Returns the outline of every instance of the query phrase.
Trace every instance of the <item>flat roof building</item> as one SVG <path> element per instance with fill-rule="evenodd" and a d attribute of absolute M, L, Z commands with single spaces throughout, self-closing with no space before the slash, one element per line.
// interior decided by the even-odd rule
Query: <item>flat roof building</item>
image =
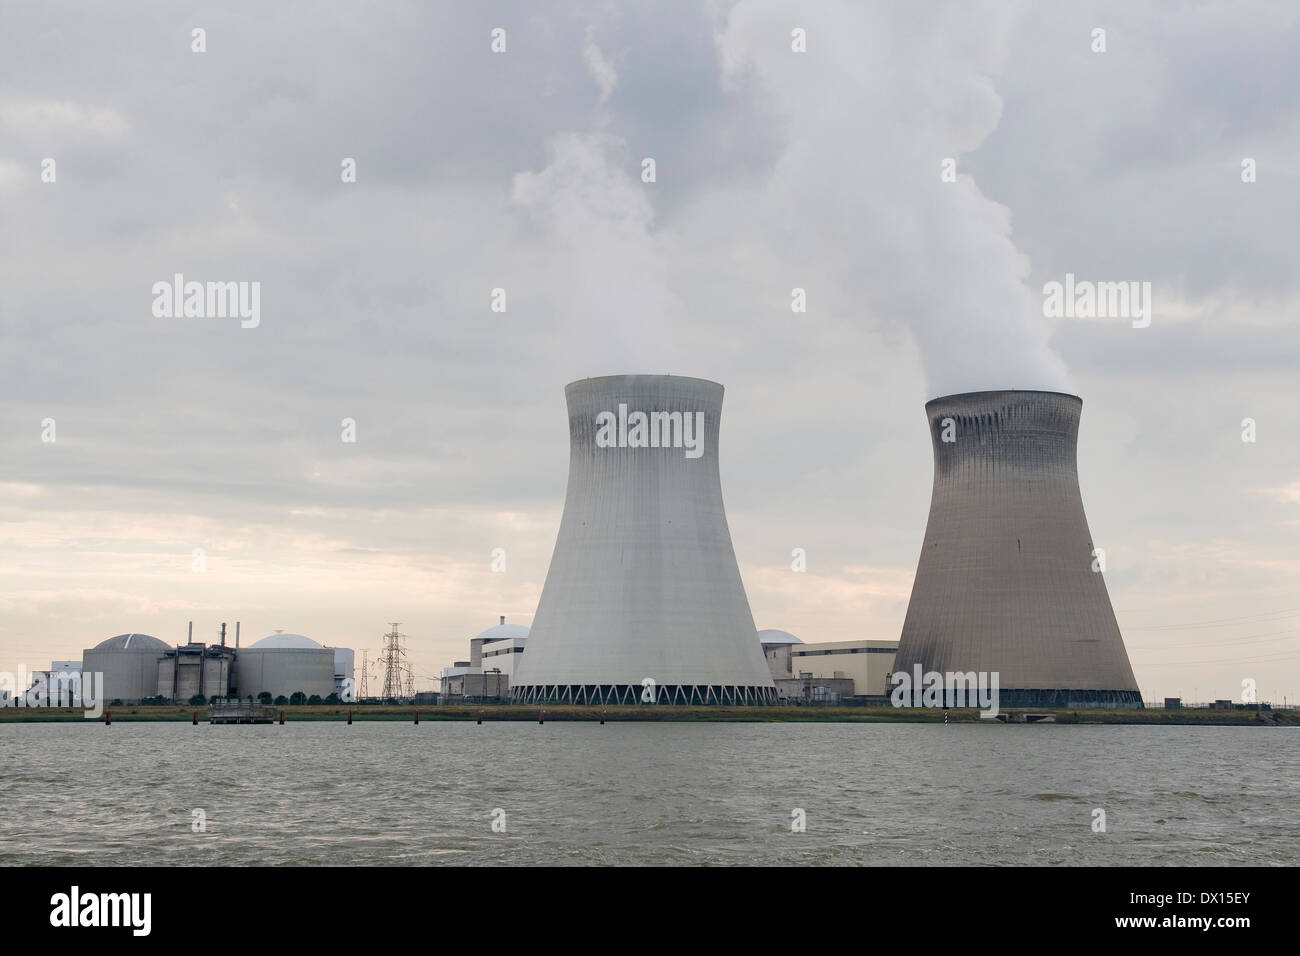
<path fill-rule="evenodd" d="M 888 678 L 893 669 L 898 641 L 862 640 L 851 641 L 802 644 L 791 649 L 792 677 L 808 672 L 815 678 L 847 678 L 854 682 L 853 696 L 876 696 L 889 694 Z"/>

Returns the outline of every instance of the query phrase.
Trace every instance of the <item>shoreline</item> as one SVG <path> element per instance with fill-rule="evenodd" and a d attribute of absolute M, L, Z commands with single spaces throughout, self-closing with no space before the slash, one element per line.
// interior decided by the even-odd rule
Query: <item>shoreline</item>
<path fill-rule="evenodd" d="M 408 705 L 289 705 L 273 708 L 286 722 L 321 721 L 346 723 L 350 712 L 353 722 L 395 721 L 413 723 L 418 715 L 419 722 L 470 721 L 537 721 L 542 710 L 546 721 L 600 722 L 603 713 L 607 722 L 821 723 L 944 723 L 946 713 L 942 709 L 875 707 L 712 707 L 690 706 L 617 706 L 605 708 L 576 705 L 431 705 L 425 708 Z M 1171 725 L 1176 726 L 1300 726 L 1300 710 L 1090 710 L 1006 709 L 1003 714 L 1053 714 L 1055 724 Z M 194 722 L 208 724 L 208 707 L 131 705 L 105 707 L 102 715 L 88 719 L 81 708 L 0 708 L 0 723 L 21 724 L 75 722 L 103 724 L 110 715 L 112 722 Z M 948 723 L 1001 723 L 992 719 L 981 719 L 976 709 L 947 710 Z"/>

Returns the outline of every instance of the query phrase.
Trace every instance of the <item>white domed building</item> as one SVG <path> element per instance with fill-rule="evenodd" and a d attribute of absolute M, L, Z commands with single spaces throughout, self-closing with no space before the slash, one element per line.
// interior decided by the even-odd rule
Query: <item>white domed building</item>
<path fill-rule="evenodd" d="M 758 631 L 758 636 L 771 673 L 774 680 L 792 677 L 792 649 L 794 645 L 803 644 L 802 640 L 786 631 L 777 629 L 764 629 Z"/>
<path fill-rule="evenodd" d="M 347 681 L 353 681 L 355 674 L 355 650 L 341 647 L 328 647 L 334 654 L 334 691 L 342 697 Z M 303 635 L 278 632 L 256 642 L 251 647 L 269 649 L 316 649 L 324 646 Z"/>
<path fill-rule="evenodd" d="M 471 666 L 480 666 L 489 671 L 499 669 L 502 674 L 508 676 L 513 674 L 515 664 L 524 651 L 530 628 L 516 624 L 507 624 L 503 615 L 499 624 L 484 631 L 471 640 Z"/>
<path fill-rule="evenodd" d="M 507 624 L 503 614 L 498 624 L 485 630 L 470 640 L 470 661 L 459 661 L 442 671 L 441 692 L 444 699 L 501 699 L 509 696 L 514 673 L 524 652 L 530 628 L 521 625 Z"/>
<path fill-rule="evenodd" d="M 258 648 L 269 649 L 318 649 L 324 646 L 312 639 L 300 634 L 277 632 L 255 641 L 248 649 Z"/>
<path fill-rule="evenodd" d="M 277 632 L 237 650 L 231 682 L 231 696 L 255 698 L 266 692 L 274 699 L 282 696 L 288 698 L 299 691 L 307 697 L 318 696 L 323 699 L 334 693 L 343 694 L 344 681 L 352 679 L 354 652 L 350 649 L 326 647 L 303 635 Z"/>

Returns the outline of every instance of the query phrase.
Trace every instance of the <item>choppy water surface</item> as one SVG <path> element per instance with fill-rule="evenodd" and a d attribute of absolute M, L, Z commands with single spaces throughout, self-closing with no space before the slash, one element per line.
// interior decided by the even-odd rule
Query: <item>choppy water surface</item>
<path fill-rule="evenodd" d="M 0 863 L 108 865 L 441 864 L 1022 864 L 1295 865 L 1300 859 L 1300 736 L 1288 728 L 839 724 L 577 723 L 434 723 L 399 723 L 306 723 L 260 726 L 116 723 L 0 725 Z M 790 832 L 795 807 L 806 812 L 806 833 Z M 192 809 L 206 811 L 206 833 L 192 832 Z M 1106 833 L 1093 833 L 1094 807 L 1106 811 Z M 492 831 L 495 809 L 504 810 L 505 832 Z"/>

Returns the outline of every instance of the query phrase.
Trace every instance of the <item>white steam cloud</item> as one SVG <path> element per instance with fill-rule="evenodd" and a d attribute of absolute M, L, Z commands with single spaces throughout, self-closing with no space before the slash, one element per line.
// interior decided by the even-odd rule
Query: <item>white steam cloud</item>
<path fill-rule="evenodd" d="M 583 51 L 583 58 L 590 74 L 597 84 L 600 90 L 599 104 L 603 104 L 607 102 L 617 83 L 618 76 L 615 67 L 604 55 L 600 48 L 594 41 L 594 27 L 589 26 L 586 35 L 586 44 Z"/>
<path fill-rule="evenodd" d="M 718 37 L 725 82 L 738 87 L 752 69 L 787 132 L 787 147 L 761 193 L 764 220 L 787 233 L 783 243 L 797 256 L 829 273 L 846 301 L 868 319 L 907 324 L 919 346 L 931 395 L 995 388 L 1069 389 L 1065 366 L 1048 344 L 1051 326 L 1043 316 L 1041 296 L 1026 284 L 1030 265 L 1011 240 L 1010 211 L 981 194 L 971 177 L 960 174 L 962 156 L 978 148 L 999 123 L 1002 105 L 991 78 L 1000 70 L 1012 20 L 1004 4 L 939 3 L 903 4 L 824 3 L 806 8 L 765 0 L 743 0 L 732 8 Z M 791 52 L 791 30 L 806 30 L 807 53 Z M 944 158 L 957 160 L 957 182 L 940 181 Z"/>
<path fill-rule="evenodd" d="M 707 185 L 684 204 L 670 230 L 654 220 L 659 191 L 679 189 L 687 171 L 665 162 L 657 182 L 641 181 L 643 156 L 605 128 L 605 113 L 597 111 L 594 130 L 552 136 L 544 168 L 515 175 L 509 205 L 523 227 L 510 261 L 519 294 L 534 296 L 528 315 L 551 331 L 559 373 L 575 376 L 637 371 L 717 376 L 740 344 L 789 345 L 789 328 L 805 329 L 815 350 L 868 327 L 906 328 L 917 344 L 930 395 L 1000 388 L 1071 390 L 1064 364 L 1048 343 L 1053 323 L 1043 315 L 1041 294 L 1028 286 L 1029 262 L 1012 243 L 1010 210 L 983 195 L 961 164 L 998 126 L 1002 106 L 991 79 L 1000 69 L 1012 20 L 1002 6 L 843 3 L 804 9 L 768 0 L 740 0 L 720 20 L 716 39 L 723 87 L 737 95 L 737 110 L 757 101 L 777 134 L 776 149 L 754 177 Z M 606 101 L 618 77 L 588 31 L 583 60 Z M 791 288 L 807 287 L 809 313 L 790 320 Z M 807 52 L 792 51 L 792 29 L 806 30 Z M 956 182 L 941 177 L 947 158 L 956 162 Z M 658 145 L 652 136 L 636 147 L 652 154 Z"/>
<path fill-rule="evenodd" d="M 526 267 L 518 254 L 512 270 L 539 293 L 552 313 L 544 318 L 556 344 L 557 372 L 573 377 L 630 372 L 681 371 L 690 354 L 689 343 L 671 332 L 684 323 L 687 311 L 671 290 L 666 238 L 653 231 L 654 210 L 644 184 L 632 172 L 639 167 L 622 140 L 608 133 L 561 133 L 548 142 L 548 163 L 541 171 L 516 174 L 510 196 L 512 209 L 521 215 L 536 241 L 528 245 L 536 259 Z"/>

